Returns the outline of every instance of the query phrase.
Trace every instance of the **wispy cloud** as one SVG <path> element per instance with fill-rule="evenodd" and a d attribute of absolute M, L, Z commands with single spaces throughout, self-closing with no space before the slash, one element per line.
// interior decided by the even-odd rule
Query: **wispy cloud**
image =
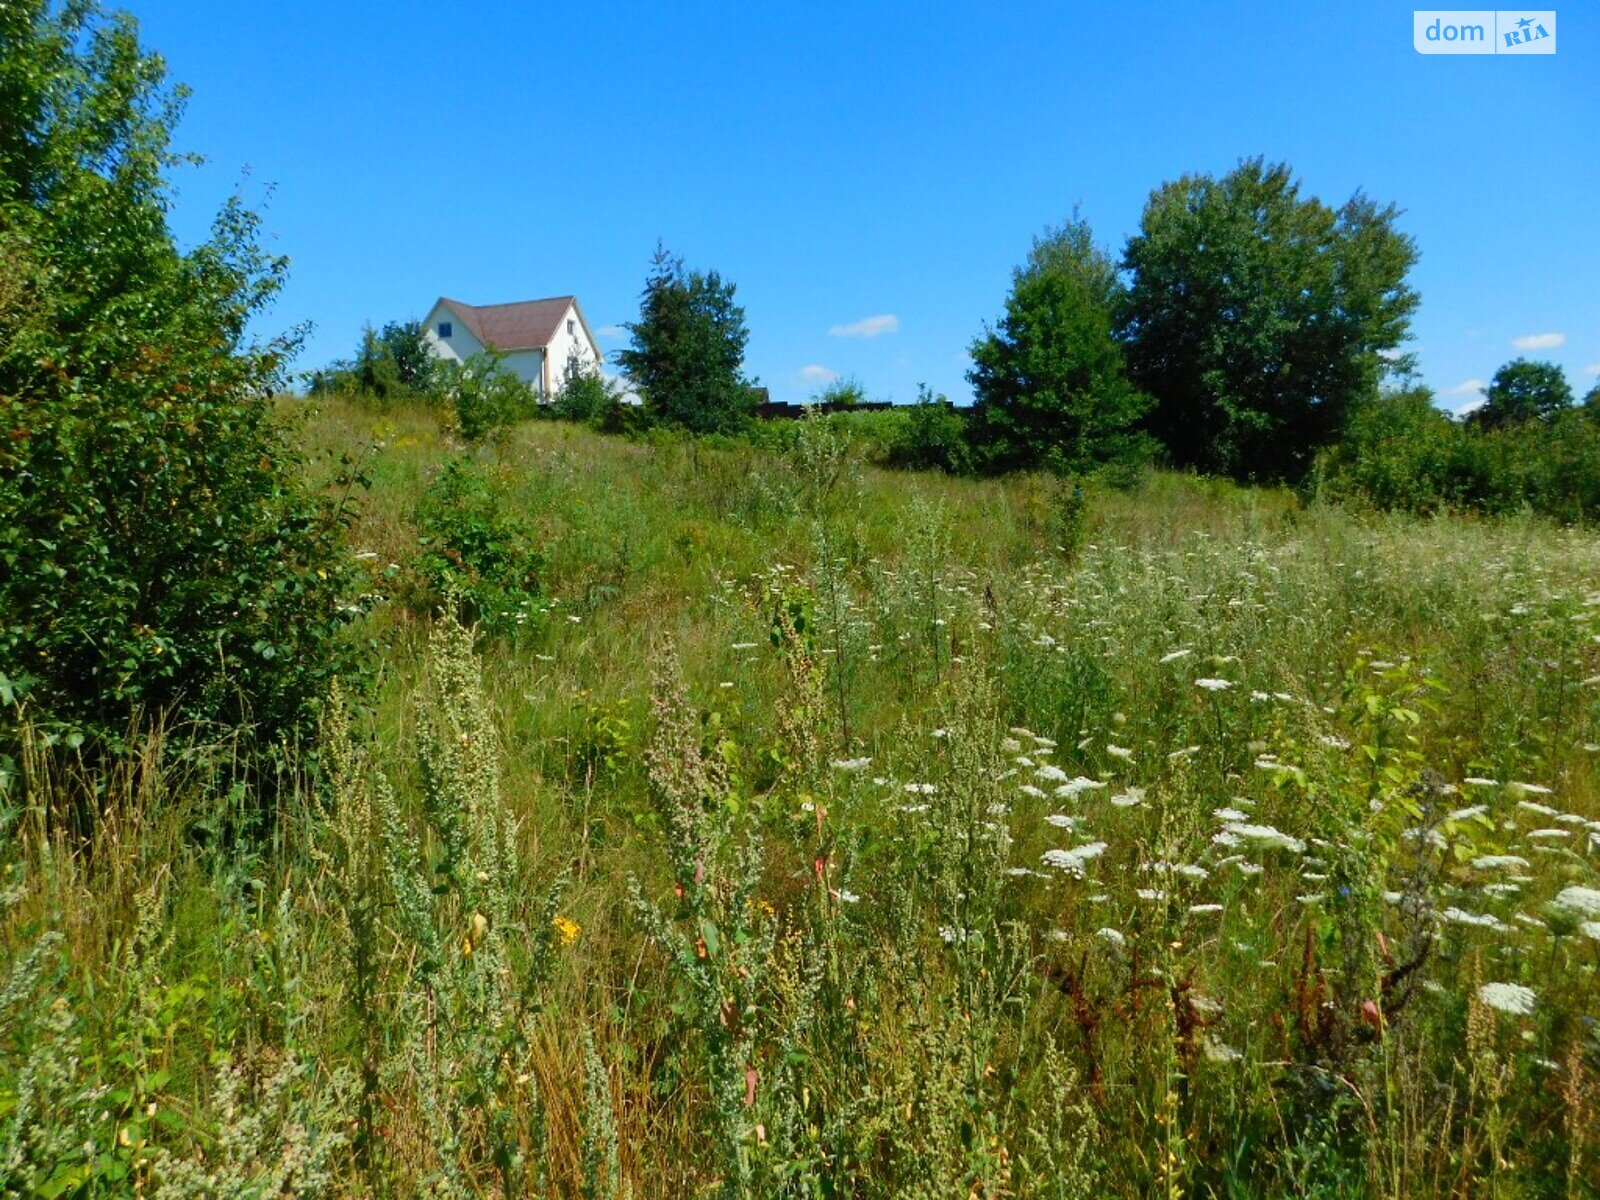
<path fill-rule="evenodd" d="M 599 337 L 615 337 L 622 336 L 626 331 L 622 326 L 614 325 L 608 325 L 599 328 L 596 332 Z"/>
<path fill-rule="evenodd" d="M 826 384 L 837 380 L 838 376 L 835 372 L 824 366 L 816 364 L 805 365 L 798 373 L 800 378 L 803 382 Z"/>
<path fill-rule="evenodd" d="M 1593 363 L 1584 368 L 1584 373 L 1588 375 L 1600 376 L 1600 363 Z"/>
<path fill-rule="evenodd" d="M 1558 348 L 1566 342 L 1566 334 L 1558 332 L 1549 332 L 1522 336 L 1513 339 L 1512 344 L 1517 350 L 1527 351 Z"/>
<path fill-rule="evenodd" d="M 898 332 L 900 325 L 898 316 L 893 314 L 881 314 L 867 317 L 851 323 L 832 326 L 828 331 L 830 336 L 851 338 L 870 339 L 885 334 Z"/>
<path fill-rule="evenodd" d="M 1470 378 L 1437 393 L 1442 398 L 1460 398 L 1461 402 L 1446 405 L 1455 415 L 1464 416 L 1483 406 L 1487 384 L 1482 379 Z"/>

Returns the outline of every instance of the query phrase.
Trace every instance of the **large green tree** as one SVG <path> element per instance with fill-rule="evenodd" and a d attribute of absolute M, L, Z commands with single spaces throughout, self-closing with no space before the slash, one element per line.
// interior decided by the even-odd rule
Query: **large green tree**
<path fill-rule="evenodd" d="M 1485 403 L 1472 415 L 1475 422 L 1489 429 L 1521 424 L 1533 420 L 1548 420 L 1573 405 L 1573 393 L 1560 365 L 1519 358 L 1499 368 L 1486 391 Z"/>
<path fill-rule="evenodd" d="M 715 272 L 687 271 L 682 260 L 658 246 L 642 297 L 639 320 L 626 326 L 632 337 L 631 348 L 617 353 L 617 362 L 639 391 L 653 418 L 699 432 L 727 431 L 746 420 L 754 399 L 741 371 L 748 335 L 743 310 L 734 300 L 736 287 Z"/>
<path fill-rule="evenodd" d="M 1149 424 L 1176 464 L 1248 478 L 1295 479 L 1307 469 L 1317 449 L 1336 438 L 1353 401 L 1374 395 L 1386 371 L 1407 363 L 1394 353 L 1405 342 L 1419 295 L 1405 281 L 1417 255 L 1413 240 L 1397 229 L 1399 210 L 1358 194 L 1337 209 L 1302 193 L 1288 165 L 1246 160 L 1226 176 L 1188 175 L 1153 192 L 1123 260 L 1132 277 L 1122 328 L 1132 380 L 1157 401 Z"/>
<path fill-rule="evenodd" d="M 973 366 L 968 375 L 977 396 L 969 430 L 978 454 L 993 469 L 1029 468 L 1049 461 L 1073 471 L 1139 456 L 1143 440 L 1135 429 L 1149 402 L 1126 378 L 1122 349 L 1113 335 L 1123 292 L 1114 260 L 1094 245 L 1088 223 L 1078 217 L 1036 239 L 1026 263 L 1015 271 L 1003 318 L 971 347 Z"/>
<path fill-rule="evenodd" d="M 168 143 L 184 94 L 166 85 L 162 60 L 141 50 L 132 18 L 104 16 L 92 3 L 0 3 L 0 702 L 0 754 L 14 741 L 16 703 L 36 723 L 70 741 L 112 742 L 138 718 L 243 732 L 255 745 L 309 726 L 329 675 L 343 665 L 333 647 L 345 572 L 339 514 L 303 489 L 297 457 L 274 415 L 273 398 L 293 336 L 256 344 L 246 329 L 279 288 L 287 264 L 259 250 L 256 217 L 235 200 L 224 207 L 207 242 L 183 253 L 168 230 L 169 171 L 181 161 Z"/>

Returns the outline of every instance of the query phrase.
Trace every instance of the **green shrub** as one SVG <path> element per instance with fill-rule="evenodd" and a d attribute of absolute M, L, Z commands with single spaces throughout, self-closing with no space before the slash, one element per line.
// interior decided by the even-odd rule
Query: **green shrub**
<path fill-rule="evenodd" d="M 441 362 L 436 371 L 438 397 L 453 416 L 457 429 L 463 438 L 472 443 L 503 435 L 513 424 L 537 414 L 539 404 L 536 393 L 513 372 L 504 366 L 502 357 L 481 351 L 462 363 Z"/>
<path fill-rule="evenodd" d="M 506 499 L 506 489 L 469 458 L 460 456 L 448 459 L 427 490 L 415 516 L 422 540 L 422 573 L 431 603 L 457 606 L 464 621 L 478 623 L 493 634 L 515 633 L 536 625 L 545 613 L 540 578 L 544 563 L 529 525 L 516 517 Z"/>
<path fill-rule="evenodd" d="M 583 367 L 574 360 L 568 364 L 563 384 L 551 408 L 551 415 L 562 419 L 600 425 L 612 419 L 612 410 L 622 406 L 621 393 L 616 384 L 604 377 L 596 367 Z"/>
<path fill-rule="evenodd" d="M 942 394 L 937 396 L 925 385 L 921 385 L 916 405 L 907 410 L 905 421 L 889 450 L 887 460 L 890 465 L 917 470 L 937 469 L 955 473 L 965 473 L 973 467 L 973 455 L 968 441 L 967 414 L 955 408 Z"/>
<path fill-rule="evenodd" d="M 329 677 L 348 666 L 337 646 L 347 574 L 341 540 L 344 512 L 308 492 L 301 482 L 302 461 L 275 417 L 272 398 L 294 338 L 251 344 L 244 333 L 281 286 L 287 264 L 259 249 L 256 217 L 236 199 L 224 206 L 207 241 L 183 254 L 167 229 L 169 133 L 181 97 L 165 88 L 160 60 L 142 53 L 131 17 L 105 18 L 92 6 L 25 4 L 0 18 L 0 101 L 8 130 L 0 163 L 0 489 L 0 696 L 8 723 L 19 700 L 33 723 L 73 743 L 112 744 L 139 718 L 245 733 L 249 749 L 308 728 Z M 4 725 L 0 742 L 15 747 L 15 729 Z"/>

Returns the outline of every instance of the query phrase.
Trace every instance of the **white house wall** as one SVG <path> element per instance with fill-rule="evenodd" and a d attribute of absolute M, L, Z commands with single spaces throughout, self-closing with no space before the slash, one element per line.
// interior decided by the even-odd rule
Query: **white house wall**
<path fill-rule="evenodd" d="M 594 346 L 586 333 L 583 320 L 579 317 L 575 306 L 569 306 L 550 342 L 550 381 L 552 391 L 559 391 L 566 374 L 569 359 L 575 354 L 579 363 L 586 367 L 599 368 L 600 362 Z M 573 332 L 569 334 L 569 322 Z"/>
<path fill-rule="evenodd" d="M 462 363 L 484 348 L 459 317 L 446 305 L 436 304 L 423 323 L 423 337 L 430 350 L 441 359 Z M 439 329 L 441 323 L 448 323 L 451 327 L 451 335 L 447 338 L 440 336 Z"/>

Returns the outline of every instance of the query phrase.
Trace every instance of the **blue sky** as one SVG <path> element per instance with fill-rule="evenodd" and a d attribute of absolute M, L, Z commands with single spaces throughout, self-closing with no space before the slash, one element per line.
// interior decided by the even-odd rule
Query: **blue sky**
<path fill-rule="evenodd" d="M 1419 56 L 1412 47 L 1412 8 L 1389 3 L 1184 5 L 704 4 L 199 3 L 194 0 L 130 0 L 146 41 L 195 92 L 176 142 L 210 161 L 180 174 L 176 229 L 192 239 L 233 187 L 258 200 L 271 184 L 265 227 L 294 266 L 271 325 L 313 322 L 300 369 L 350 353 L 364 323 L 420 317 L 439 293 L 480 304 L 575 292 L 607 351 L 622 347 L 657 238 L 694 267 L 717 269 L 737 284 L 751 333 L 746 367 L 781 399 L 802 400 L 826 373 L 857 376 L 873 396 L 909 402 L 920 380 L 966 403 L 966 347 L 1000 312 L 1013 270 L 1036 234 L 1080 206 L 1100 241 L 1119 254 L 1152 187 L 1189 171 L 1224 172 L 1246 155 L 1290 162 L 1309 192 L 1337 204 L 1357 189 L 1398 206 L 1423 255 L 1412 280 L 1423 296 L 1413 335 L 1423 377 L 1451 408 L 1473 400 L 1472 386 L 1521 351 L 1561 363 L 1581 395 L 1600 372 L 1600 5 L 1560 8 L 1556 56 Z"/>

